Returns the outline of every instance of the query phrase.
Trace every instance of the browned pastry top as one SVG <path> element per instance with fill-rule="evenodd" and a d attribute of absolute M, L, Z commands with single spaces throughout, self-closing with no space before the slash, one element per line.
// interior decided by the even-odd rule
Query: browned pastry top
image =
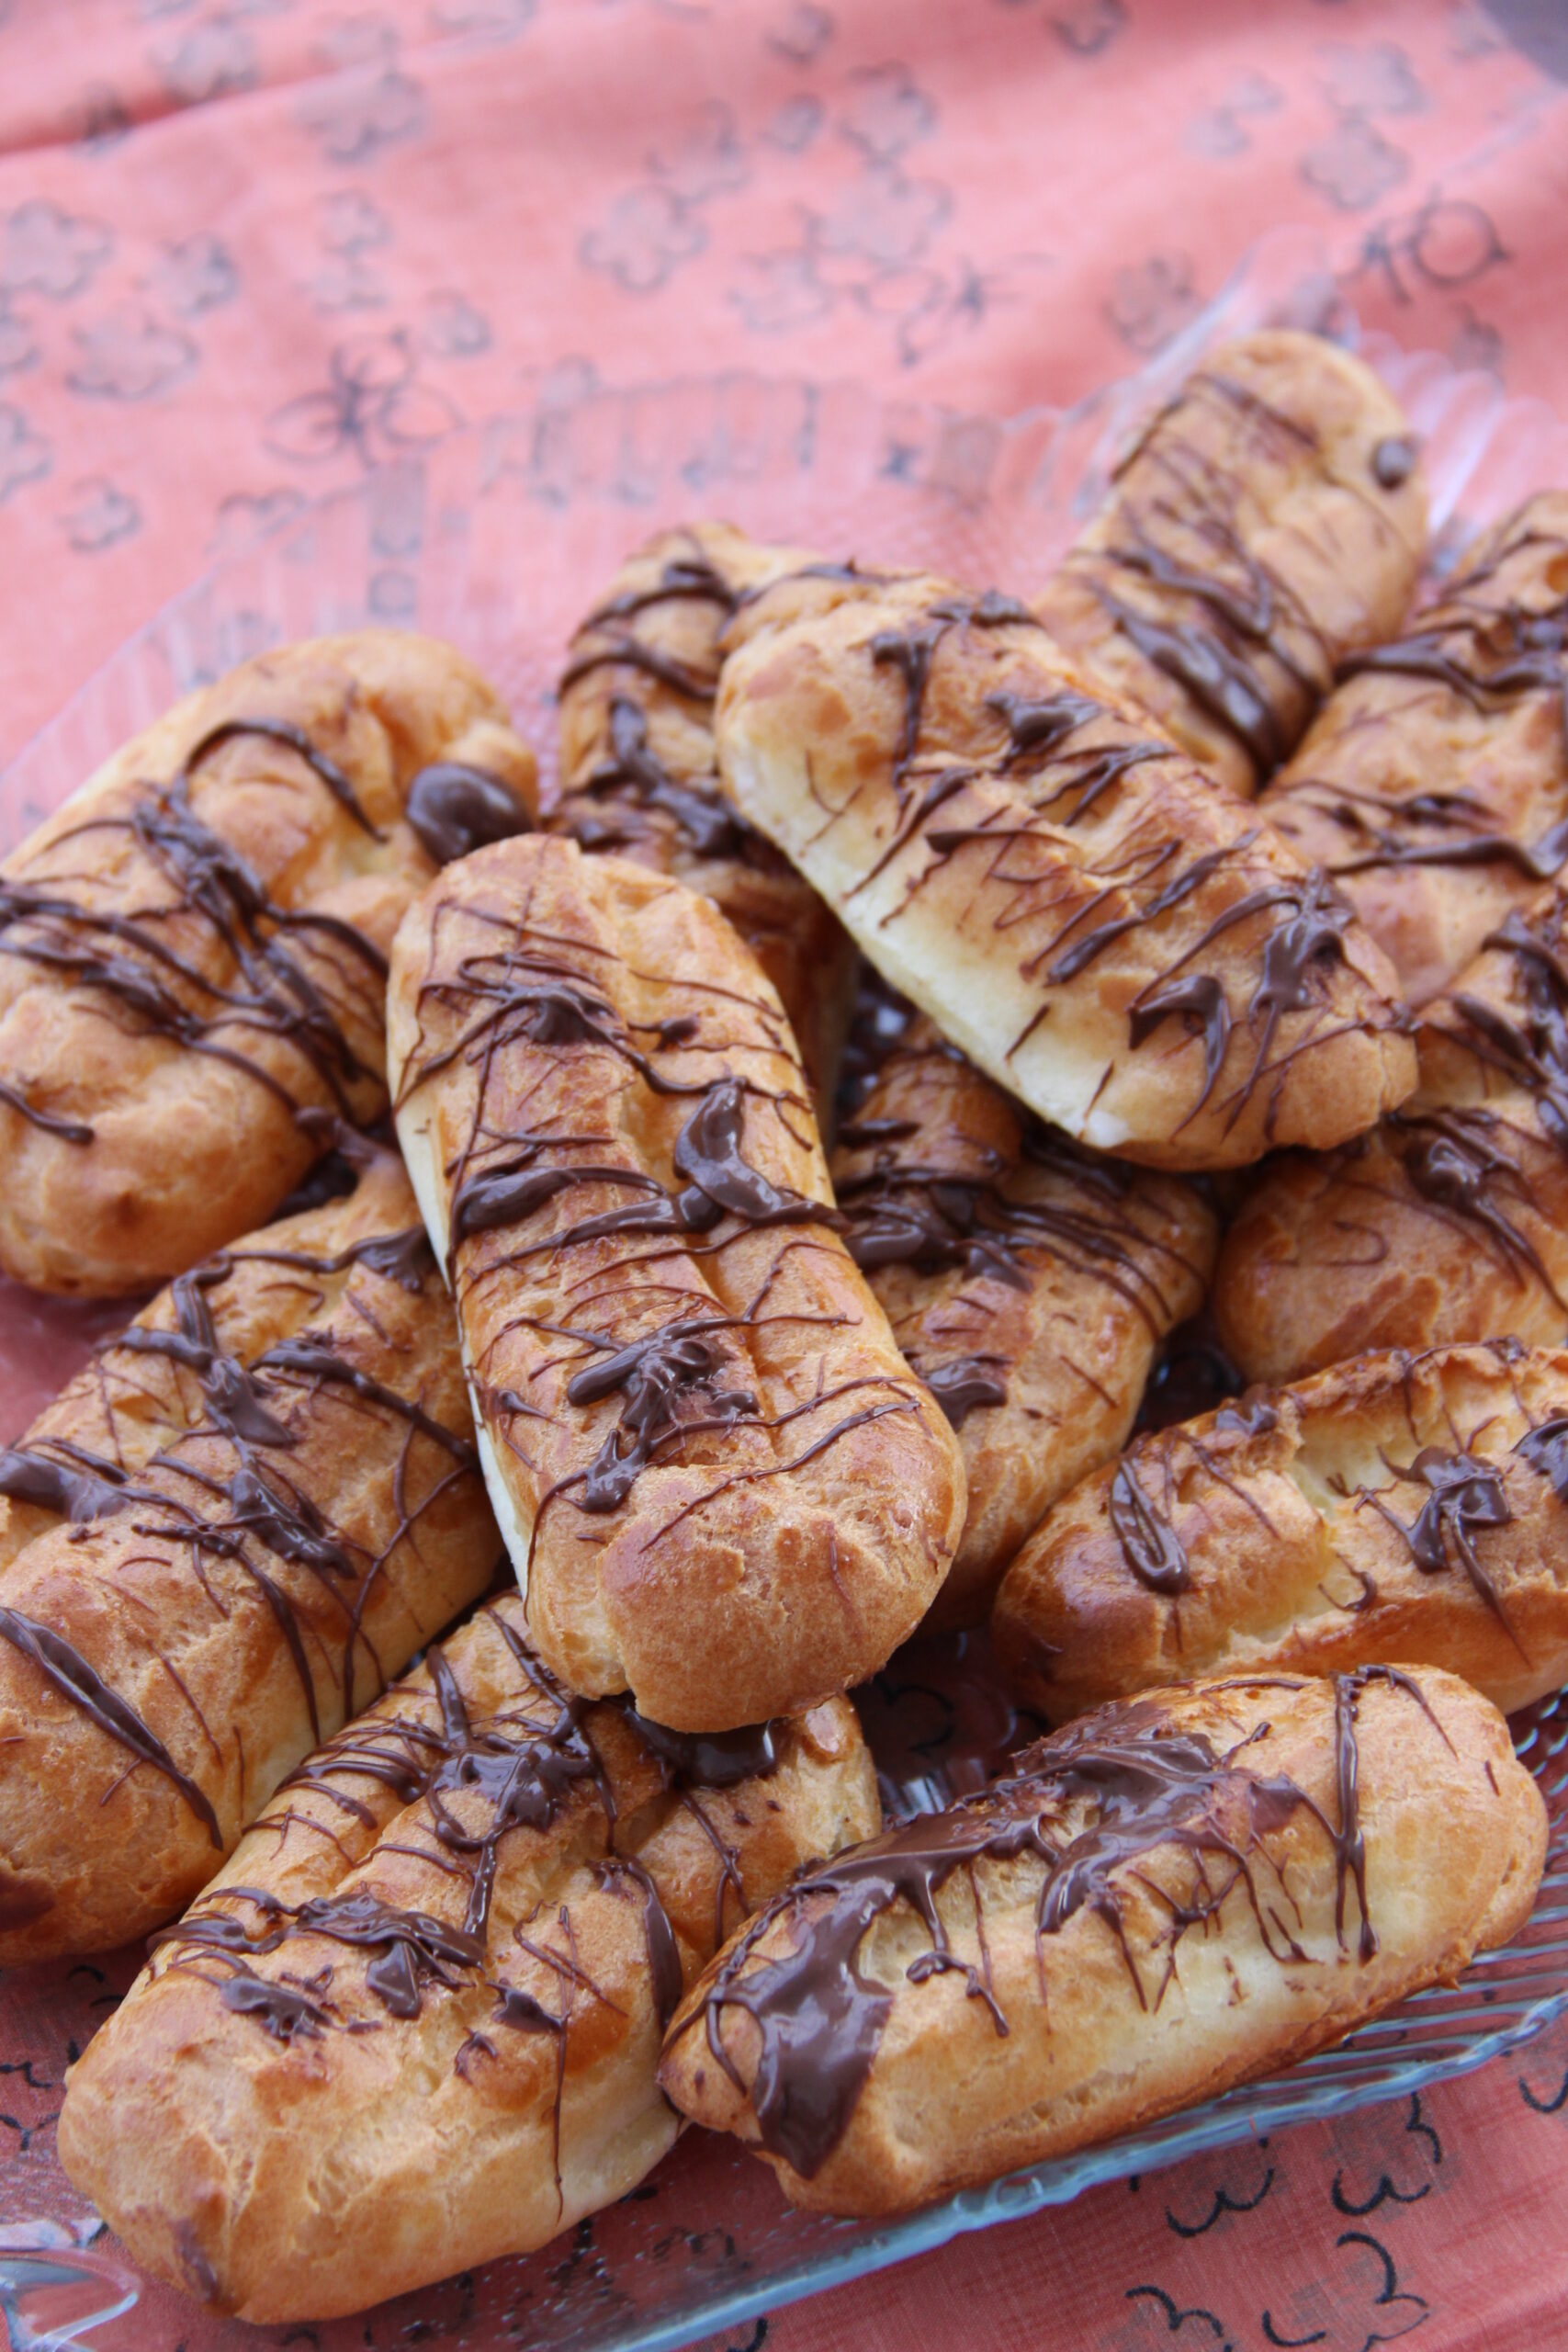
<path fill-rule="evenodd" d="M 986 1610 L 998 1576 L 1047 1507 L 1126 1438 L 1157 1343 L 1201 1305 L 1218 1237 L 1213 1213 L 1192 1184 L 1093 1155 L 1034 1118 L 942 1040 L 932 1023 L 908 1008 L 896 1043 L 886 1037 L 840 1128 L 831 1168 L 849 1248 L 886 1312 L 901 1349 L 960 1432 L 971 1498 L 964 1540 L 930 1623 L 974 1623 Z"/>
<path fill-rule="evenodd" d="M 1214 1291 L 1215 1314 L 1226 1344 L 1249 1378 L 1284 1378 L 1369 1347 L 1438 1345 L 1509 1333 L 1530 1343 L 1556 1343 L 1568 1320 L 1568 896 L 1553 883 L 1500 922 L 1482 953 L 1424 1012 L 1417 1032 L 1422 1082 L 1407 1105 L 1337 1153 L 1286 1155 L 1262 1170 L 1227 1234 Z"/>
<path fill-rule="evenodd" d="M 0 1261 L 19 1278 L 51 1287 L 114 1293 L 175 1272 L 269 1215 L 322 1147 L 323 1122 L 373 1118 L 385 1105 L 383 1011 L 387 949 L 407 902 L 448 856 L 527 824 L 534 767 L 489 685 L 449 647 L 389 631 L 368 631 L 260 655 L 183 702 L 126 746 L 6 861 L 0 876 L 0 1149 L 7 1173 L 0 1212 Z"/>
<path fill-rule="evenodd" d="M 516 1595 L 482 1609 L 387 1696 L 290 1777 L 220 1879 L 155 1946 L 148 1970 L 72 2073 L 60 2134 L 62 2161 L 146 2267 L 220 2308 L 273 2321 L 330 2318 L 495 2256 L 526 2250 L 630 2189 L 672 2142 L 678 2125 L 653 2084 L 660 2036 L 682 1989 L 750 1905 L 784 1883 L 801 1860 L 867 1833 L 878 1820 L 871 1766 L 847 1701 L 718 1740 L 684 1739 L 644 1724 L 621 1702 L 588 1703 L 562 1690 L 527 1646 Z"/>
<path fill-rule="evenodd" d="M 1105 503 L 1033 607 L 1055 635 L 1149 711 L 1191 755 L 1230 788 L 1249 793 L 1288 756 L 1344 657 L 1395 633 L 1416 584 L 1426 529 L 1426 494 L 1416 442 L 1399 405 L 1364 365 L 1318 335 L 1267 329 L 1215 350 L 1150 421 L 1117 470 Z"/>
<path fill-rule="evenodd" d="M 1225 1675 L 1106 1707 L 1024 1751 L 1002 1781 L 943 1814 L 919 1817 L 796 1878 L 735 1938 L 676 2014 L 660 2075 L 687 2116 L 737 2132 L 772 2163 L 792 2199 L 830 2212 L 886 2213 L 1134 2127 L 1321 2047 L 1416 1985 L 1445 1976 L 1514 1930 L 1530 1908 L 1545 1854 L 1545 1808 L 1495 1710 L 1451 1675 L 1377 1665 L 1332 1680 Z"/>
<path fill-rule="evenodd" d="M 1022 1547 L 1002 1584 L 994 1625 L 998 1650 L 1016 1684 L 1055 1722 L 1114 1697 L 1209 1671 L 1327 1673 L 1393 1657 L 1451 1669 L 1510 1712 L 1557 1690 L 1568 1676 L 1568 1353 L 1499 1341 L 1485 1346 L 1359 1355 L 1298 1385 L 1253 1389 L 1211 1414 L 1145 1437 L 1064 1498 Z"/>
<path fill-rule="evenodd" d="M 461 1370 L 436 1272 L 400 1163 L 378 1153 L 350 1196 L 266 1228 L 183 1276 L 81 1373 L 0 1462 L 0 1946 L 7 1962 L 37 1951 L 96 1950 L 143 1931 L 187 1898 L 301 1753 L 376 1695 L 417 1647 L 484 1588 L 499 1547 L 482 1497 Z"/>
<path fill-rule="evenodd" d="M 543 834 L 481 853 L 449 873 L 411 914 L 394 953 L 389 1019 L 400 1133 L 435 1244 L 449 1261 L 498 1513 L 527 1594 L 534 1638 L 565 1680 L 593 1692 L 632 1687 L 644 1712 L 687 1729 L 720 1728 L 809 1703 L 872 1671 L 922 1615 L 950 1562 L 964 1512 L 962 1459 L 944 1420 L 898 1355 L 882 1314 L 839 1239 L 820 1141 L 786 1023 L 755 961 L 706 899 L 642 867 Z"/>
<path fill-rule="evenodd" d="M 745 939 L 779 990 L 814 1087 L 829 1098 L 847 1008 L 853 950 L 823 902 L 795 876 L 785 858 L 724 798 L 717 774 L 712 719 L 727 628 L 746 600 L 784 574 L 832 577 L 840 568 L 819 564 L 804 550 L 760 546 L 728 525 L 707 521 L 659 534 L 620 567 L 607 596 L 576 632 L 560 695 L 560 784 L 545 822 L 591 852 L 608 851 L 673 876 L 715 899 Z"/>
<path fill-rule="evenodd" d="M 1332 872 L 1396 967 L 1408 1001 L 1420 1005 L 1450 982 L 1507 911 L 1523 905 L 1568 856 L 1568 492 L 1546 492 L 1532 499 L 1468 548 L 1458 569 L 1397 639 L 1365 649 L 1340 663 L 1340 684 L 1262 806 L 1298 854 Z"/>

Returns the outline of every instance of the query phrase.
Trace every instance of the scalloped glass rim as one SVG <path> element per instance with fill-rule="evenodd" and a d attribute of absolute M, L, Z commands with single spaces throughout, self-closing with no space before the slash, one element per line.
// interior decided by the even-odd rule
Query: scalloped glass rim
<path fill-rule="evenodd" d="M 550 689 L 570 627 L 630 544 L 664 522 L 719 511 L 759 534 L 947 570 L 1026 593 L 1043 578 L 1095 499 L 1130 428 L 1224 336 L 1268 322 L 1317 327 L 1359 348 L 1402 399 L 1426 445 L 1438 563 L 1470 530 L 1568 472 L 1568 426 L 1541 402 L 1509 400 L 1495 379 L 1361 332 L 1314 236 L 1286 229 L 1260 242 L 1220 296 L 1145 368 L 1067 411 L 1032 410 L 1005 420 L 917 402 L 878 400 L 860 387 L 734 376 L 620 388 L 544 381 L 531 405 L 398 456 L 354 487 L 293 511 L 209 570 L 138 630 L 0 775 L 0 850 L 15 842 L 126 736 L 239 658 L 288 638 L 383 621 L 448 636 L 494 675 L 550 771 Z M 1547 1794 L 1554 1835 L 1543 1894 L 1522 1937 L 1301 2066 L 1129 2136 L 1026 2171 L 886 2225 L 779 2213 L 750 2256 L 739 2240 L 715 2278 L 667 2270 L 651 2292 L 577 2290 L 547 2252 L 503 2266 L 551 2284 L 528 2293 L 534 2342 L 590 2352 L 671 2347 L 985 2227 L 1074 2198 L 1081 2189 L 1303 2120 L 1408 2094 L 1519 2046 L 1568 2007 L 1568 1709 L 1557 1699 L 1516 1724 L 1517 1742 Z M 0 1287 L 0 1397 L 8 1408 L 84 1342 L 84 1320 Z M 678 2205 L 680 2177 L 665 2165 L 661 2193 Z M 726 2179 L 761 2169 L 738 2154 Z M 500 2342 L 482 2324 L 465 2342 Z"/>

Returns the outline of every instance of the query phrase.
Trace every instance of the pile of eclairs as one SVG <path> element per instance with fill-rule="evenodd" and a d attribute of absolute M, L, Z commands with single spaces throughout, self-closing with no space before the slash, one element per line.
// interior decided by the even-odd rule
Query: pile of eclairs
<path fill-rule="evenodd" d="M 1216 353 L 1145 427 L 1097 514 L 1036 600 L 692 525 L 634 554 L 576 636 L 559 685 L 559 783 L 549 803 L 494 691 L 449 648 L 388 630 L 290 646 L 249 661 L 130 741 L 0 867 L 0 1265 L 40 1291 L 153 1297 L 0 1458 L 0 1962 L 60 1960 L 148 1939 L 145 1970 L 72 2071 L 58 2137 L 65 2170 L 152 2273 L 254 2320 L 324 2318 L 551 2236 L 634 2187 L 691 2120 L 739 2136 L 804 2206 L 884 2215 L 1134 2127 L 1305 2055 L 1519 1929 L 1542 1874 L 1547 1819 L 1503 1721 L 1568 1673 L 1568 495 L 1540 494 L 1428 582 L 1421 454 L 1386 390 L 1330 344 L 1268 331 Z M 948 1809 L 886 1823 L 851 1692 L 914 1634 L 989 1623 L 997 1672 L 1052 1729 Z M 1195 1419 L 1170 1415 L 1193 1364 L 1229 1367 Z"/>

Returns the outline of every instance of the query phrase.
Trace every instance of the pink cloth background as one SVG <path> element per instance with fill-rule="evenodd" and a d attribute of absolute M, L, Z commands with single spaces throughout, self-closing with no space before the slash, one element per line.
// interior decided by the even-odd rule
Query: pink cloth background
<path fill-rule="evenodd" d="M 1159 349 L 1268 226 L 1299 220 L 1317 227 L 1362 318 L 1568 410 L 1568 10 L 1539 0 L 0 0 L 0 537 L 7 597 L 0 653 L 0 758 L 16 750 L 125 635 L 209 560 L 276 515 L 405 448 L 566 386 L 731 369 L 861 380 L 995 413 L 1073 399 Z M 982 2343 L 989 2352 L 1254 2352 L 1286 2345 L 1355 2352 L 1419 2331 L 1426 2352 L 1515 2352 L 1568 2337 L 1568 2024 L 1513 2059 L 1421 2097 L 1091 2194 L 718 2338 L 743 2352 L 882 2352 Z M 0 2066 L 0 2130 L 13 2156 L 48 2129 L 60 2092 Z M 175 2302 L 153 2299 L 145 2318 L 178 2342 Z"/>

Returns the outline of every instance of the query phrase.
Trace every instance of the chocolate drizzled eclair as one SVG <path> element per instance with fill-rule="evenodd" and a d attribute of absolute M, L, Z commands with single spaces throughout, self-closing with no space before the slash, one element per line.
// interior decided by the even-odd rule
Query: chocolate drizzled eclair
<path fill-rule="evenodd" d="M 538 835 L 483 851 L 446 873 L 409 914 L 394 947 L 388 1023 L 399 1133 L 436 1250 L 450 1271 L 491 1494 L 527 1601 L 531 1638 L 563 1681 L 596 1696 L 629 1688 L 643 1713 L 682 1730 L 723 1729 L 812 1704 L 874 1672 L 929 1608 L 951 1564 L 965 1511 L 962 1455 L 938 1405 L 912 1375 L 840 1238 L 808 1091 L 776 992 L 711 901 L 649 869 Z"/>
<path fill-rule="evenodd" d="M 1213 1313 L 1225 1347 L 1248 1379 L 1284 1379 L 1371 1347 L 1420 1348 L 1510 1334 L 1530 1344 L 1555 1344 L 1568 1329 L 1568 891 L 1549 884 L 1529 908 L 1509 914 L 1453 986 L 1427 1005 L 1416 1033 L 1422 1081 L 1411 1102 L 1360 1139 L 1332 1154 L 1288 1153 L 1261 1171 L 1228 1231 L 1214 1284 Z"/>
<path fill-rule="evenodd" d="M 947 1813 L 914 1820 L 795 1879 L 731 1942 L 676 2014 L 660 2074 L 666 2091 L 693 2120 L 736 2132 L 769 2162 L 792 2200 L 829 2212 L 887 2214 L 1136 2127 L 1320 2049 L 1420 1985 L 1451 1977 L 1478 1951 L 1506 1940 L 1529 1914 L 1545 1861 L 1546 1810 L 1495 1708 L 1456 1678 L 1432 1670 L 1374 1667 L 1332 1680 L 1224 1677 L 1105 1708 L 1025 1750 L 1008 1777 Z"/>
<path fill-rule="evenodd" d="M 784 574 L 835 572 L 803 550 L 760 546 L 728 524 L 701 522 L 656 535 L 620 567 L 607 598 L 584 620 L 573 641 L 560 693 L 560 784 L 544 822 L 591 852 L 606 851 L 672 876 L 714 899 L 744 939 L 780 995 L 818 1098 L 830 1099 L 848 1008 L 855 951 L 830 912 L 767 839 L 743 820 L 723 796 L 716 772 L 713 723 L 724 630 L 744 600 Z"/>
<path fill-rule="evenodd" d="M 1325 1145 L 1360 1131 L 1408 1092 L 1416 1072 L 1386 964 L 1325 878 L 1302 867 L 1245 804 L 1223 793 L 1112 690 L 1100 686 L 1012 600 L 913 574 L 876 584 L 782 582 L 749 606 L 721 682 L 716 729 L 724 784 L 742 813 L 772 835 L 837 910 L 872 962 L 991 1077 L 1077 1139 L 1146 1164 L 1179 1169 L 1242 1165 L 1292 1140 Z"/>
<path fill-rule="evenodd" d="M 1419 1006 L 1450 984 L 1495 927 L 1526 905 L 1568 857 L 1568 492 L 1544 492 L 1473 543 L 1433 601 L 1415 614 L 1406 634 L 1343 660 L 1339 684 L 1291 762 L 1275 778 L 1260 806 L 1299 854 L 1329 871 L 1394 967 L 1408 1001 Z"/>
<path fill-rule="evenodd" d="M 337 1118 L 363 1124 L 385 1112 L 384 960 L 401 912 L 440 864 L 528 824 L 535 765 L 489 684 L 451 648 L 411 634 L 372 630 L 286 647 L 250 661 L 182 702 L 125 746 L 0 867 L 0 1269 L 39 1288 L 92 1295 L 128 1293 L 178 1272 L 275 1212 L 324 1146 Z"/>
<path fill-rule="evenodd" d="M 387 1151 L 373 1156 L 352 1195 L 273 1224 L 182 1276 L 77 1375 L 15 1447 L 0 1451 L 0 1962 L 114 1947 L 171 1917 L 206 1883 L 288 1771 L 324 1736 L 373 1699 L 416 1649 L 485 1589 L 501 1549 L 480 1479 L 451 1316 L 401 1165 Z"/>
<path fill-rule="evenodd" d="M 1340 1672 L 1389 1657 L 1450 1668 L 1512 1713 L 1568 1681 L 1568 1352 L 1496 1344 L 1359 1356 L 1291 1387 L 1256 1388 L 1218 1411 L 1145 1437 L 1059 1502 L 1018 1554 L 1004 1580 L 994 1620 L 997 1654 L 1015 1686 L 1052 1721 L 1197 1673 Z"/>
<path fill-rule="evenodd" d="M 1235 791 L 1248 795 L 1289 755 L 1346 656 L 1393 636 L 1404 617 L 1422 560 L 1427 507 L 1416 445 L 1400 407 L 1364 364 L 1311 334 L 1274 328 L 1217 349 L 1151 420 L 1116 472 L 1106 502 L 1032 606 L 1055 638 L 1139 705 L 1209 773 Z"/>
<path fill-rule="evenodd" d="M 1191 1183 L 1091 1155 L 1032 1117 L 906 1006 L 901 1032 L 887 1037 L 840 1133 L 831 1167 L 850 1252 L 865 1272 L 908 1363 L 932 1390 L 961 1436 L 970 1503 L 962 1544 L 927 1624 L 973 1623 L 985 1614 L 1001 1572 L 1048 1506 L 1126 1440 L 1159 1342 L 1201 1304 L 1218 1238 L 1215 1216 Z"/>
<path fill-rule="evenodd" d="M 730 1929 L 800 1865 L 876 1829 L 875 1780 L 848 1701 L 715 1741 L 654 1731 L 620 1701 L 590 1704 L 564 1691 L 527 1648 L 516 1596 L 486 1608 L 290 1779 L 190 1915 L 158 1939 L 148 1969 L 72 2072 L 58 2136 L 62 2164 L 146 2268 L 218 2308 L 256 2321 L 328 2319 L 494 2256 L 534 2248 L 631 2188 L 672 2144 L 680 2122 L 654 2084 L 661 2032 L 683 1990 Z"/>

